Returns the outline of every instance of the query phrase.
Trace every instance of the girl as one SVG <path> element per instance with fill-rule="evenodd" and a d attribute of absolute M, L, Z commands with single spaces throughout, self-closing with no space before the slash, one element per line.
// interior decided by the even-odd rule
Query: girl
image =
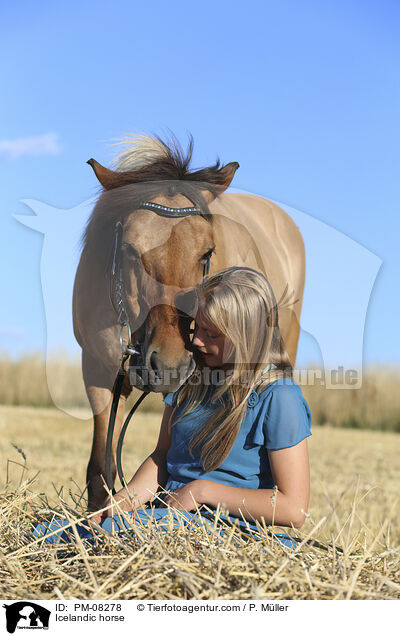
<path fill-rule="evenodd" d="M 311 414 L 299 387 L 292 379 L 292 368 L 279 330 L 277 305 L 271 287 L 262 274 L 250 268 L 232 266 L 197 285 L 198 308 L 192 345 L 197 363 L 196 371 L 179 390 L 164 397 L 165 407 L 158 442 L 154 452 L 144 461 L 127 486 L 114 496 L 122 510 L 132 510 L 133 501 L 138 506 L 144 506 L 161 485 L 168 493 L 163 498 L 164 504 L 189 513 L 202 503 L 214 508 L 221 503 L 232 515 L 270 523 L 273 515 L 275 524 L 299 527 L 303 524 L 309 501 L 309 470 L 306 438 L 310 435 Z M 114 514 L 110 507 L 97 521 Z"/>
<path fill-rule="evenodd" d="M 181 511 L 174 516 L 191 520 L 202 503 L 212 508 L 223 505 L 232 517 L 247 519 L 253 529 L 255 521 L 299 528 L 303 524 L 309 501 L 309 472 L 307 439 L 310 435 L 311 414 L 299 387 L 292 379 L 292 369 L 278 325 L 278 311 L 273 291 L 265 276 L 255 270 L 244 267 L 231 267 L 205 280 L 196 287 L 197 309 L 192 344 L 196 365 L 195 373 L 175 392 L 164 396 L 165 407 L 156 448 L 142 464 L 126 487 L 119 491 L 114 498 L 118 505 L 97 514 L 94 519 L 109 531 L 130 525 L 120 516 L 112 516 L 118 511 L 132 511 L 132 518 L 146 519 L 146 510 L 135 510 L 153 500 L 152 516 L 161 521 L 169 513 L 168 506 Z M 47 533 L 41 525 L 36 530 L 36 537 Z M 161 486 L 162 492 L 154 498 Z"/>

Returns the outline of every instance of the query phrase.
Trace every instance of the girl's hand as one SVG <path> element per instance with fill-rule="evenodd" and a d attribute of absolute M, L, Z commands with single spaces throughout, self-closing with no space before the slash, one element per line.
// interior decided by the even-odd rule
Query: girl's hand
<path fill-rule="evenodd" d="M 188 512 L 196 509 L 196 503 L 198 507 L 202 502 L 202 480 L 195 480 L 176 490 L 164 497 L 164 503 L 176 509 L 183 510 Z"/>
<path fill-rule="evenodd" d="M 95 522 L 100 525 L 106 518 L 116 515 L 121 511 L 125 512 L 133 509 L 134 505 L 130 499 L 125 489 L 123 489 L 115 494 L 112 499 L 108 498 L 104 505 L 107 509 L 99 512 L 90 518 L 90 520 Z"/>
<path fill-rule="evenodd" d="M 94 515 L 89 516 L 89 521 L 91 521 L 96 523 L 100 525 L 104 519 L 106 519 L 109 514 L 109 510 L 103 510 L 98 512 Z M 108 506 L 110 505 L 110 501 L 109 499 L 105 502 L 104 506 Z"/>

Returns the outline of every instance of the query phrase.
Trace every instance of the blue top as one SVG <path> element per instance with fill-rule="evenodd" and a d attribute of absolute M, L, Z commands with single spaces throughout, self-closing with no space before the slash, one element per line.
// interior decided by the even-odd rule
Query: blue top
<path fill-rule="evenodd" d="M 219 467 L 208 473 L 203 470 L 199 453 L 194 453 L 192 458 L 189 452 L 189 443 L 194 433 L 212 413 L 217 405 L 211 405 L 207 399 L 192 412 L 173 425 L 171 445 L 167 455 L 167 468 L 169 476 L 165 490 L 174 490 L 191 481 L 198 479 L 205 479 L 232 486 L 255 489 L 262 488 L 273 488 L 274 484 L 268 457 L 268 450 L 276 450 L 294 446 L 311 435 L 311 413 L 309 407 L 302 394 L 300 387 L 290 379 L 280 379 L 268 385 L 258 395 L 254 390 L 249 396 L 247 410 L 234 444 L 228 456 Z M 176 405 L 179 389 L 174 393 L 165 394 L 164 402 L 172 407 Z M 180 404 L 174 419 L 178 417 L 182 409 Z"/>

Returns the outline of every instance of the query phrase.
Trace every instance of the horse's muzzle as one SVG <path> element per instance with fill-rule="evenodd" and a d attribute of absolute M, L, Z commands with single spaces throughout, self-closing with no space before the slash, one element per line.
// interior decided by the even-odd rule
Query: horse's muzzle
<path fill-rule="evenodd" d="M 144 391 L 151 392 L 160 392 L 164 393 L 176 391 L 192 374 L 196 365 L 192 354 L 186 363 L 176 367 L 169 367 L 160 363 L 153 354 L 150 358 L 150 365 L 144 365 L 136 359 L 129 365 L 129 379 L 132 386 Z"/>

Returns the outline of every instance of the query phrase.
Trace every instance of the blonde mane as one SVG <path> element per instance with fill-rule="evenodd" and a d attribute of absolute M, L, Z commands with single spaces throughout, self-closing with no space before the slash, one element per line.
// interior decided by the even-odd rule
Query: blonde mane
<path fill-rule="evenodd" d="M 119 172 L 135 171 L 141 169 L 158 161 L 167 159 L 171 156 L 168 147 L 163 144 L 161 140 L 142 134 L 131 134 L 112 144 L 124 148 L 116 157 L 112 163 L 113 169 Z"/>

